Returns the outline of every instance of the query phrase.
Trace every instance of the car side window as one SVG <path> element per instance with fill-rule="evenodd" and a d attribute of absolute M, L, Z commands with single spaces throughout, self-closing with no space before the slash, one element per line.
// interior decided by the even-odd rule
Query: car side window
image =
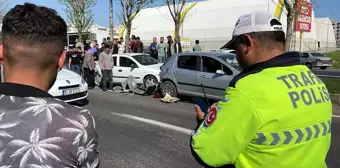
<path fill-rule="evenodd" d="M 226 73 L 224 74 L 231 75 L 233 74 L 233 72 L 230 68 L 223 64 L 222 63 L 223 67 L 223 71 Z"/>
<path fill-rule="evenodd" d="M 202 59 L 202 70 L 203 72 L 212 73 L 216 73 L 217 70 L 222 70 L 222 63 L 221 63 L 215 59 L 208 57 L 203 56 Z"/>
<path fill-rule="evenodd" d="M 302 53 L 302 57 L 304 58 L 308 58 L 309 57 L 308 53 Z"/>
<path fill-rule="evenodd" d="M 179 56 L 177 62 L 177 68 L 191 70 L 196 71 L 197 69 L 197 56 Z"/>
<path fill-rule="evenodd" d="M 132 64 L 135 64 L 132 60 L 126 57 L 120 57 L 120 67 L 131 67 Z"/>

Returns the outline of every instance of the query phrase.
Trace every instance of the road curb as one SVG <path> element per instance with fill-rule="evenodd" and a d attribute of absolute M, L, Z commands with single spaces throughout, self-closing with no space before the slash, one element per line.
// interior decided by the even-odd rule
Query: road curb
<path fill-rule="evenodd" d="M 331 94 L 330 96 L 333 103 L 338 104 L 340 107 L 340 94 Z"/>

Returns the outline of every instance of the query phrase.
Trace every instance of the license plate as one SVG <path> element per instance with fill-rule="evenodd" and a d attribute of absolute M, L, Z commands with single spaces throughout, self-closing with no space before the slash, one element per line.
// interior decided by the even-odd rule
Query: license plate
<path fill-rule="evenodd" d="M 74 88 L 76 89 L 71 89 L 63 90 L 63 95 L 70 95 L 75 94 L 80 92 L 80 88 Z"/>

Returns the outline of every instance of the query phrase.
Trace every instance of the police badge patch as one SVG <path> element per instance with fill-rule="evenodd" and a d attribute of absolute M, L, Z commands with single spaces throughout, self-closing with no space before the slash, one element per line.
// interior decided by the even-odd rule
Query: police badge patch
<path fill-rule="evenodd" d="M 213 124 L 216 119 L 217 115 L 217 111 L 216 107 L 212 107 L 210 111 L 207 115 L 204 122 L 204 126 L 207 127 L 208 127 Z"/>

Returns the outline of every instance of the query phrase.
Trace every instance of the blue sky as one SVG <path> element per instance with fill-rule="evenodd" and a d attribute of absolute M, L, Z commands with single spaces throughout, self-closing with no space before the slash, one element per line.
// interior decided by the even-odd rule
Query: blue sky
<path fill-rule="evenodd" d="M 317 17 L 325 17 L 329 16 L 331 19 L 335 19 L 339 21 L 340 21 L 340 14 L 339 10 L 340 4 L 340 0 L 315 0 L 317 1 L 315 7 L 314 5 L 315 15 Z M 106 0 L 98 0 L 98 3 L 94 6 L 93 10 L 95 15 L 95 24 L 99 24 L 108 27 L 109 21 L 109 12 L 108 1 Z M 9 0 L 11 6 L 15 5 L 15 4 L 27 2 L 27 1 L 41 5 L 50 7 L 55 9 L 59 12 L 62 17 L 66 19 L 66 16 L 63 10 L 64 6 L 59 4 L 56 0 L 11 0 L 10 2 Z M 115 12 L 119 11 L 120 7 L 117 1 L 114 0 L 114 10 Z M 115 24 L 119 24 L 116 16 L 115 19 Z"/>

